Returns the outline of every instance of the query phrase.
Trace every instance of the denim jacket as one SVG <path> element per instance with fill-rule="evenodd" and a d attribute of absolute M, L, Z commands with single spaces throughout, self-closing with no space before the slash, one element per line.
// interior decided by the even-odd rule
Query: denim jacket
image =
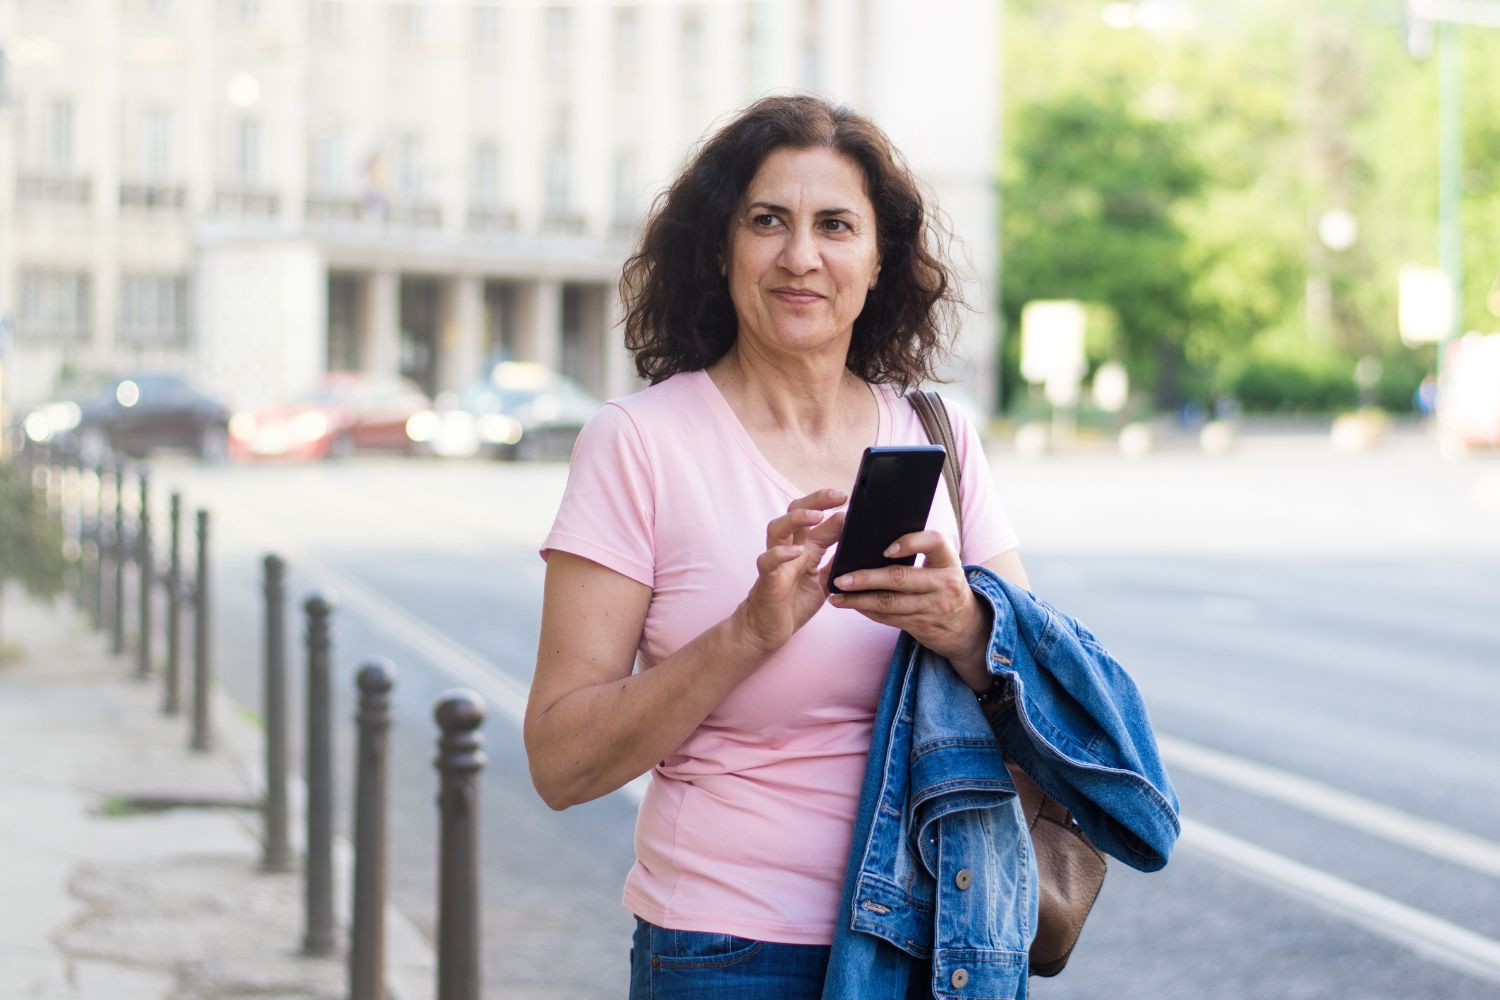
<path fill-rule="evenodd" d="M 1025 998 L 1029 949 L 1037 920 L 1036 867 L 1018 798 L 1003 761 L 1008 757 L 1072 813 L 1093 844 L 1134 868 L 1148 872 L 1164 866 L 1180 830 L 1176 795 L 1163 768 L 1143 702 L 1133 680 L 1084 627 L 1033 595 L 981 567 L 968 567 L 970 587 L 993 608 L 988 668 L 1004 684 L 1008 703 L 992 723 L 948 662 L 903 634 L 893 657 L 877 713 L 822 1000 L 905 998 Z"/>

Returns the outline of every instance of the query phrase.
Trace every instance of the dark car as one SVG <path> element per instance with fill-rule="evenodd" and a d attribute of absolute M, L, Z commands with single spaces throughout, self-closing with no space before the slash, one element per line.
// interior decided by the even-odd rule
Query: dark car
<path fill-rule="evenodd" d="M 297 399 L 237 414 L 230 420 L 231 456 L 239 460 L 267 458 L 310 459 L 343 457 L 357 450 L 406 450 L 412 446 L 405 432 L 409 417 L 428 408 L 430 400 L 411 379 L 390 375 L 350 372 L 327 373 L 313 390 Z"/>
<path fill-rule="evenodd" d="M 407 422 L 406 431 L 416 451 L 448 457 L 492 456 L 507 459 L 568 458 L 581 428 L 603 403 L 574 380 L 535 363 L 504 361 L 455 396 L 444 399 L 433 409 L 417 413 Z"/>
<path fill-rule="evenodd" d="M 119 377 L 104 377 L 77 381 L 61 389 L 56 400 L 31 409 L 20 422 L 26 446 L 48 445 L 55 454 L 74 456 L 89 464 L 97 463 L 109 450 L 136 458 L 161 448 L 189 449 L 208 461 L 222 460 L 227 452 L 229 410 L 224 405 L 191 386 L 183 376 L 165 373 L 142 373 Z"/>

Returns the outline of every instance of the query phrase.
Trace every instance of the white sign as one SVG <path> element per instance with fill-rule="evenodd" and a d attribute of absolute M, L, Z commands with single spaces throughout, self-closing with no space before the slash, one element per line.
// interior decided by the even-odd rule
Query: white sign
<path fill-rule="evenodd" d="M 1069 300 L 1038 300 L 1026 303 L 1021 312 L 1022 337 L 1020 369 L 1023 378 L 1030 383 L 1048 383 L 1063 379 L 1078 380 L 1086 370 L 1084 346 L 1086 315 L 1083 303 Z"/>
<path fill-rule="evenodd" d="M 1400 269 L 1399 302 L 1399 328 L 1403 342 L 1410 346 L 1441 341 L 1448 337 L 1453 327 L 1454 311 L 1453 291 L 1448 276 L 1442 270 L 1414 265 L 1405 265 Z"/>

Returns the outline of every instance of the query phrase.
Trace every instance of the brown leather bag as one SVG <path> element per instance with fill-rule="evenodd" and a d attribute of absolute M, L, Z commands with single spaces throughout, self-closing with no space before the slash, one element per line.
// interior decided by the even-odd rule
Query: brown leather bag
<path fill-rule="evenodd" d="M 1036 934 L 1029 950 L 1030 974 L 1047 977 L 1054 976 L 1065 967 L 1088 915 L 1102 887 L 1107 868 L 1105 856 L 1089 842 L 1068 810 L 1049 796 L 1012 762 L 1006 762 L 1029 828 L 1039 876 L 1039 914 Z M 920 417 L 930 441 L 942 445 L 947 454 L 942 470 L 962 539 L 961 476 L 955 458 L 956 446 L 945 404 L 936 393 L 918 390 L 907 397 Z M 990 718 L 1009 707 L 1008 697 L 984 705 Z"/>

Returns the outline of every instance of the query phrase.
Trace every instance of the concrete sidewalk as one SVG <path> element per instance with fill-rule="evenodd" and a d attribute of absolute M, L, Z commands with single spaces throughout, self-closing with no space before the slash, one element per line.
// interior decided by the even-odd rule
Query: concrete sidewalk
<path fill-rule="evenodd" d="M 216 694 L 214 751 L 189 751 L 187 721 L 162 715 L 160 679 L 145 684 L 132 679 L 133 657 L 111 657 L 104 637 L 88 630 L 66 601 L 47 609 L 10 590 L 4 597 L 5 639 L 24 649 L 21 661 L 0 665 L 0 1000 L 213 1000 L 254 997 L 260 1000 L 333 1000 L 347 996 L 345 956 L 313 959 L 298 954 L 303 931 L 301 875 L 261 873 L 258 802 L 262 795 L 259 729 L 246 713 Z M 390 994 L 399 1000 L 427 1000 L 433 993 L 432 949 L 392 907 L 387 914 Z M 336 897 L 347 912 L 349 850 L 342 844 Z"/>

